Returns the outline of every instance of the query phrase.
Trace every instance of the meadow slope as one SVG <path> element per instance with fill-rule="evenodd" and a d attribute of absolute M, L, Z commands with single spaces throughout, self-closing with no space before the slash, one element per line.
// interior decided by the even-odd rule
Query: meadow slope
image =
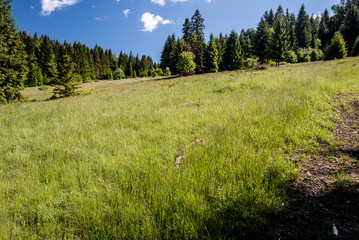
<path fill-rule="evenodd" d="M 248 238 L 259 235 L 268 228 L 268 217 L 277 211 L 287 200 L 287 187 L 289 182 L 296 179 L 300 171 L 290 159 L 291 154 L 300 151 L 315 151 L 321 142 L 330 143 L 333 139 L 332 131 L 339 118 L 333 97 L 340 93 L 359 93 L 359 58 L 350 58 L 343 60 L 290 65 L 254 72 L 229 72 L 170 79 L 119 82 L 109 81 L 110 86 L 93 87 L 92 94 L 56 100 L 0 105 L 0 237 L 4 239 L 134 239 L 138 238 L 165 239 Z M 31 89 L 31 98 L 36 98 L 36 89 Z M 45 97 L 42 91 L 39 98 Z"/>

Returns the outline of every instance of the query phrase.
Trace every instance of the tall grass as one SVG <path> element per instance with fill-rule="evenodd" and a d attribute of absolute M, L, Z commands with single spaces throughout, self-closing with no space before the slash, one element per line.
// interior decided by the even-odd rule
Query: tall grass
<path fill-rule="evenodd" d="M 359 58 L 342 61 L 286 66 L 261 72 L 233 72 L 212 74 L 167 80 L 142 82 L 106 87 L 90 95 L 44 102 L 4 105 L 0 106 L 0 239 L 71 239 L 75 238 L 94 239 L 170 239 L 227 238 L 255 236 L 266 227 L 266 219 L 278 209 L 286 199 L 286 184 L 297 176 L 296 166 L 289 160 L 289 154 L 300 149 L 311 151 L 322 141 L 330 142 L 333 123 L 337 117 L 330 100 L 337 93 L 359 92 Z M 181 164 L 175 164 L 177 156 L 184 157 Z"/>

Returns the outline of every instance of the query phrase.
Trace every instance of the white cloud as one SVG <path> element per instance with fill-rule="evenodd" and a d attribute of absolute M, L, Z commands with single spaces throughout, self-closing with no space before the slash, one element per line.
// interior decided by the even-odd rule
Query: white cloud
<path fill-rule="evenodd" d="M 114 0 L 118 3 L 120 3 L 120 0 Z"/>
<path fill-rule="evenodd" d="M 189 0 L 170 0 L 170 2 L 175 2 L 173 3 L 180 2 L 185 2 Z M 211 0 L 209 0 L 209 1 L 210 1 Z"/>
<path fill-rule="evenodd" d="M 41 0 L 42 7 L 42 11 L 41 14 L 45 16 L 49 16 L 52 12 L 58 9 L 62 9 L 63 7 L 75 5 L 82 0 Z"/>
<path fill-rule="evenodd" d="M 164 24 L 162 25 L 171 24 L 175 23 L 171 20 L 164 20 L 161 16 L 149 13 L 150 12 L 147 12 L 142 15 L 141 20 L 144 24 L 144 29 L 141 31 L 147 31 L 151 32 L 157 28 L 159 24 Z"/>
<path fill-rule="evenodd" d="M 166 4 L 165 0 L 152 0 L 150 1 L 156 4 L 160 4 L 158 5 L 164 6 Z"/>
<path fill-rule="evenodd" d="M 128 17 L 129 14 L 131 13 L 129 9 L 126 9 L 122 11 L 125 16 Z"/>

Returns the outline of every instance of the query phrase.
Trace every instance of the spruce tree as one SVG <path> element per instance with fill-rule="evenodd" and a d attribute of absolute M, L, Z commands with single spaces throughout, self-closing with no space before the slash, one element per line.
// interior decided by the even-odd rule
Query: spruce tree
<path fill-rule="evenodd" d="M 225 67 L 225 70 L 236 70 L 240 69 L 243 65 L 244 61 L 239 39 L 238 35 L 233 29 L 227 41 L 225 53 L 223 59 Z"/>
<path fill-rule="evenodd" d="M 276 62 L 276 66 L 279 67 L 279 63 L 284 60 L 286 52 L 289 50 L 289 41 L 288 43 L 289 36 L 284 22 L 283 15 L 278 15 L 273 25 L 273 32 L 271 38 L 271 48 L 272 54 L 271 58 L 273 58 Z"/>
<path fill-rule="evenodd" d="M 206 64 L 208 73 L 209 72 L 218 72 L 219 66 L 219 58 L 218 47 L 214 37 L 213 34 L 211 34 L 207 49 L 207 59 Z"/>
<path fill-rule="evenodd" d="M 170 54 L 172 50 L 174 42 L 175 42 L 175 37 L 173 34 L 172 36 L 168 36 L 163 48 L 161 55 L 161 59 L 160 64 L 161 68 L 164 69 L 167 67 L 170 67 Z M 170 70 L 173 71 L 173 69 Z"/>
<path fill-rule="evenodd" d="M 56 57 L 54 51 L 53 45 L 50 40 L 48 36 L 44 36 L 41 40 L 41 43 L 38 50 L 39 54 L 39 59 L 40 67 L 42 68 L 42 72 L 44 77 L 44 84 L 49 84 L 54 83 L 58 76 L 57 65 Z"/>
<path fill-rule="evenodd" d="M 340 32 L 336 32 L 333 37 L 331 43 L 328 48 L 326 53 L 325 54 L 325 60 L 339 59 L 343 58 L 347 56 L 347 52 L 346 43 L 343 37 Z"/>
<path fill-rule="evenodd" d="M 75 65 L 72 60 L 70 56 L 65 51 L 61 59 L 59 66 L 59 73 L 58 78 L 56 81 L 57 86 L 55 88 L 53 92 L 55 98 L 60 97 L 68 97 L 74 95 L 78 84 L 78 77 L 75 73 Z"/>
<path fill-rule="evenodd" d="M 193 37 L 193 33 L 191 23 L 189 19 L 187 18 L 186 18 L 184 23 L 183 26 L 182 30 L 183 36 L 183 40 L 188 44 L 190 44 L 192 41 Z"/>
<path fill-rule="evenodd" d="M 303 48 L 309 48 L 312 40 L 312 36 L 310 20 L 305 10 L 304 4 L 303 4 L 300 9 L 297 19 L 296 27 L 296 31 L 298 47 Z"/>
<path fill-rule="evenodd" d="M 205 57 L 205 48 L 204 29 L 205 29 L 204 20 L 199 10 L 197 9 L 191 19 L 190 26 L 191 24 L 191 35 L 192 39 L 191 44 L 191 48 L 195 56 L 196 69 L 196 73 L 203 73 L 205 69 L 204 63 Z"/>
<path fill-rule="evenodd" d="M 359 34 L 359 9 L 355 4 L 351 3 L 350 3 L 347 8 L 345 16 L 343 20 L 343 22 L 340 29 L 342 34 L 344 38 L 347 43 L 348 51 L 351 52 L 351 50 L 357 37 Z"/>
<path fill-rule="evenodd" d="M 27 72 L 24 47 L 20 39 L 16 29 L 15 21 L 12 15 L 12 11 L 11 0 L 1 0 L 0 3 L 0 103 L 6 103 L 12 101 L 21 100 L 22 96 L 20 92 L 24 85 L 24 80 Z"/>
<path fill-rule="evenodd" d="M 255 55 L 259 58 L 259 62 L 265 62 L 265 60 L 269 59 L 269 52 L 270 46 L 269 48 L 270 40 L 270 31 L 269 24 L 262 17 L 261 20 L 258 25 L 257 30 L 254 36 L 253 43 L 253 48 Z"/>
<path fill-rule="evenodd" d="M 322 49 L 326 47 L 327 47 L 330 42 L 329 29 L 329 23 L 330 19 L 329 18 L 329 14 L 327 9 L 325 9 L 324 13 L 321 19 L 319 26 L 318 36 L 321 42 Z"/>

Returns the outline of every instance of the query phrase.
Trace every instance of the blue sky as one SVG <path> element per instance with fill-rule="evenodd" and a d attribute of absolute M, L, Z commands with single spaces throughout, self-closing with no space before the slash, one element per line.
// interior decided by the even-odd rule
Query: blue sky
<path fill-rule="evenodd" d="M 127 53 L 131 51 L 135 54 L 145 54 L 151 56 L 155 61 L 159 62 L 162 48 L 168 35 L 174 33 L 180 37 L 183 22 L 186 17 L 190 18 L 198 8 L 205 20 L 205 33 L 208 40 L 210 33 L 217 35 L 221 32 L 225 34 L 234 29 L 239 33 L 242 29 L 255 28 L 264 12 L 271 8 L 275 11 L 280 4 L 297 15 L 301 4 L 304 2 L 308 15 L 318 14 L 326 8 L 330 9 L 332 5 L 337 4 L 341 0 L 253 0 L 249 1 L 239 0 L 13 0 L 13 14 L 20 29 L 32 34 L 37 32 L 39 36 L 43 34 L 49 35 L 51 39 L 70 42 L 77 41 L 92 47 L 97 44 L 106 49 L 111 48 L 114 53 L 118 54 L 122 50 Z"/>

